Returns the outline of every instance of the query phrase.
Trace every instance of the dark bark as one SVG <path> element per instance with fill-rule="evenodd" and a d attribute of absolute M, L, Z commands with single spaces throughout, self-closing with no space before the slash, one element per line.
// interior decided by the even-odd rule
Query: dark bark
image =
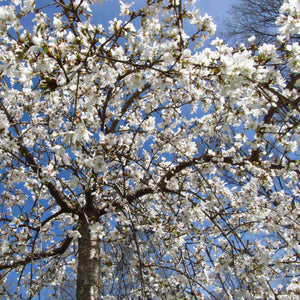
<path fill-rule="evenodd" d="M 81 237 L 78 242 L 78 256 L 77 279 L 77 285 L 76 300 L 96 300 L 100 299 L 100 285 L 101 281 L 100 274 L 100 240 L 98 237 L 93 239 L 93 238 L 89 229 L 89 225 L 86 220 L 82 220 L 80 230 Z"/>

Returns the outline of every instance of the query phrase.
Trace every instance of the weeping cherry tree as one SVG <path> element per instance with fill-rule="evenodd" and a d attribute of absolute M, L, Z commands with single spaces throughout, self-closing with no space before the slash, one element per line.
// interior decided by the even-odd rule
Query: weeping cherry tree
<path fill-rule="evenodd" d="M 196 1 L 170 0 L 144 0 L 142 7 L 120 1 L 120 16 L 103 25 L 92 14 L 93 9 L 103 1 L 81 0 L 12 0 L 1 4 L 0 14 L 0 294 L 3 299 L 31 299 L 74 280 L 78 299 L 299 299 L 300 220 L 299 197 L 299 116 L 300 48 L 299 41 L 290 38 L 300 33 L 300 0 L 285 0 L 276 22 L 279 27 L 277 44 L 228 47 L 222 40 L 215 38 L 208 49 L 202 44 L 215 33 L 215 26 L 208 15 L 197 9 Z M 110 0 L 102 6 L 116 5 Z"/>

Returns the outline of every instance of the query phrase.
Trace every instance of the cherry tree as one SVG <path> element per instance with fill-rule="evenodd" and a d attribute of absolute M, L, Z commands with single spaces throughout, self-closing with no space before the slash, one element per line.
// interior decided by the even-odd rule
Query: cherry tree
<path fill-rule="evenodd" d="M 280 26 L 277 46 L 270 44 L 230 47 L 217 37 L 209 48 L 203 48 L 203 42 L 215 33 L 215 26 L 209 16 L 195 8 L 194 1 L 168 0 L 146 0 L 142 9 L 120 1 L 120 16 L 105 24 L 98 24 L 92 16 L 92 8 L 103 1 L 71 0 L 12 0 L 3 4 L 0 11 L 0 90 L 0 190 L 0 296 L 10 299 L 29 299 L 76 279 L 76 299 L 298 299 L 300 293 L 299 272 L 299 140 L 300 136 L 299 119 L 300 44 L 290 37 L 300 33 L 300 0 L 285 0 L 276 23 Z M 283 69 L 291 75 L 287 78 L 281 74 Z"/>

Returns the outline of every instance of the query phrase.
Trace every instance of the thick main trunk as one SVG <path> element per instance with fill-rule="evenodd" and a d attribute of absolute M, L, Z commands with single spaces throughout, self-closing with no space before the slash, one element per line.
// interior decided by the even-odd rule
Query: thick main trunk
<path fill-rule="evenodd" d="M 77 277 L 77 281 L 76 300 L 99 300 L 100 298 L 100 239 L 96 238 L 92 239 L 89 228 L 88 224 L 86 222 L 82 222 L 80 230 L 81 236 L 78 243 L 78 258 Z"/>

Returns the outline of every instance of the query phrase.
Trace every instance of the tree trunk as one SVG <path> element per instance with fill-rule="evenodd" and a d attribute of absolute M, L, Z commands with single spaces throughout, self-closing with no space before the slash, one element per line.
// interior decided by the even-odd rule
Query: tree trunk
<path fill-rule="evenodd" d="M 77 275 L 77 279 L 76 300 L 99 300 L 100 298 L 100 238 L 92 239 L 88 224 L 84 219 L 81 225 L 80 229 L 81 237 L 78 242 L 78 260 Z"/>

